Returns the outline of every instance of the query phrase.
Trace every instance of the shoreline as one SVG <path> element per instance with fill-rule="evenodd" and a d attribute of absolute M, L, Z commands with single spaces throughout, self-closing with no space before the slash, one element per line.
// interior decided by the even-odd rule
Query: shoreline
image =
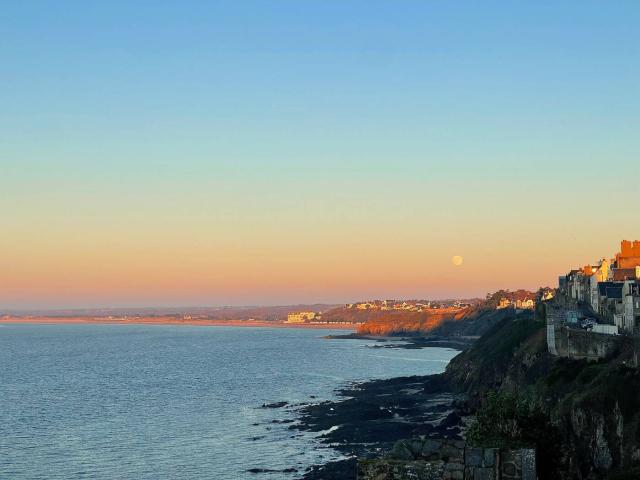
<path fill-rule="evenodd" d="M 377 344 L 368 348 L 388 348 L 419 349 L 432 347 L 443 348 L 450 348 L 455 350 L 462 351 L 470 347 L 478 337 L 457 337 L 436 335 L 406 336 L 378 336 L 362 334 L 354 332 L 346 334 L 328 335 L 324 336 L 323 339 L 334 340 L 363 340 L 375 342 Z"/>
<path fill-rule="evenodd" d="M 288 323 L 280 321 L 246 320 L 183 320 L 166 317 L 147 317 L 124 319 L 97 317 L 56 317 L 35 316 L 31 317 L 0 317 L 0 324 L 14 325 L 19 324 L 93 324 L 116 325 L 142 325 L 203 326 L 250 327 L 283 328 L 330 330 L 347 330 L 356 331 L 357 325 L 350 324 L 308 324 Z"/>
<path fill-rule="evenodd" d="M 376 457 L 389 451 L 397 440 L 419 436 L 439 438 L 458 438 L 462 430 L 461 410 L 457 395 L 452 392 L 441 374 L 392 377 L 385 379 L 373 379 L 333 386 L 338 398 L 317 403 L 292 405 L 285 402 L 263 404 L 261 408 L 281 408 L 294 414 L 296 420 L 276 419 L 272 423 L 292 423 L 285 427 L 293 434 L 305 432 L 318 434 L 320 443 L 337 454 L 337 460 L 321 460 L 299 470 L 295 478 L 301 480 L 356 480 L 356 459 Z M 421 338 L 391 337 L 387 338 L 350 335 L 347 329 L 354 331 L 356 326 L 350 325 L 308 324 L 288 324 L 281 322 L 230 320 L 185 320 L 167 317 L 114 318 L 100 317 L 55 317 L 34 316 L 0 318 L 0 325 L 40 324 L 49 325 L 81 324 L 223 326 L 307 329 L 343 329 L 345 334 L 335 332 L 333 339 L 350 338 L 379 342 L 366 348 L 418 348 L 441 347 L 462 350 L 452 345 L 434 344 Z M 250 468 L 246 472 L 262 479 L 262 473 L 276 473 L 258 468 Z M 289 465 L 282 473 L 295 473 L 298 465 Z"/>
<path fill-rule="evenodd" d="M 295 419 L 287 429 L 293 431 L 315 433 L 321 445 L 334 451 L 339 458 L 314 464 L 299 472 L 298 480 L 356 480 L 357 458 L 378 458 L 390 452 L 397 441 L 420 437 L 426 438 L 459 440 L 463 438 L 468 410 L 465 397 L 449 381 L 443 373 L 412 376 L 400 376 L 383 379 L 371 379 L 335 387 L 336 399 L 290 406 L 286 401 L 261 406 L 264 408 L 273 408 L 294 413 Z M 418 338 L 416 344 L 384 345 L 399 340 L 406 342 L 412 338 L 375 338 L 354 334 L 350 335 L 337 335 L 339 339 L 377 340 L 384 344 L 370 348 L 451 348 L 460 352 L 464 349 L 459 346 L 436 344 Z M 286 422 L 274 420 L 275 423 Z"/>
<path fill-rule="evenodd" d="M 320 436 L 322 444 L 333 449 L 345 458 L 311 466 L 302 473 L 301 480 L 355 480 L 357 458 L 375 458 L 389 452 L 396 441 L 419 437 L 461 439 L 464 428 L 464 412 L 462 396 L 454 392 L 441 373 L 423 376 L 397 377 L 380 380 L 371 380 L 347 386 L 338 390 L 339 399 L 303 406 L 297 412 L 298 422 L 290 426 L 290 430 L 324 433 Z"/>

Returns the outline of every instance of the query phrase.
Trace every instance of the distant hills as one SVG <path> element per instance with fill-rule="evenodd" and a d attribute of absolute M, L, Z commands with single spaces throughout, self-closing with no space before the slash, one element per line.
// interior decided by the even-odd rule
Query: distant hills
<path fill-rule="evenodd" d="M 436 329 L 442 334 L 447 336 L 456 335 L 457 331 L 468 330 L 469 335 L 477 335 L 475 331 L 481 322 L 474 323 L 474 319 L 483 318 L 483 312 L 492 311 L 500 308 L 500 303 L 507 299 L 514 302 L 519 299 L 535 298 L 537 294 L 526 290 L 506 291 L 501 290 L 483 299 L 446 300 L 375 300 L 350 304 L 326 304 L 322 303 L 269 306 L 156 307 L 130 308 L 50 309 L 14 310 L 0 311 L 0 316 L 64 318 L 85 317 L 96 319 L 110 319 L 128 321 L 137 318 L 152 320 L 156 317 L 170 320 L 174 318 L 181 321 L 229 321 L 236 320 L 245 321 L 252 320 L 264 322 L 282 322 L 287 319 L 288 314 L 296 312 L 310 312 L 321 313 L 321 319 L 316 319 L 316 323 L 358 325 L 358 334 L 382 336 L 399 335 L 420 335 L 431 333 Z M 465 321 L 454 328 L 453 323 Z"/>
<path fill-rule="evenodd" d="M 55 309 L 10 310 L 0 311 L 0 315 L 62 317 L 92 317 L 96 318 L 105 317 L 168 317 L 216 320 L 247 320 L 251 319 L 265 321 L 277 321 L 286 319 L 288 313 L 295 311 L 304 311 L 325 312 L 339 306 L 335 304 L 297 304 L 295 305 L 269 306 L 230 306 L 208 307 L 158 307 L 136 308 L 109 308 L 87 309 Z"/>

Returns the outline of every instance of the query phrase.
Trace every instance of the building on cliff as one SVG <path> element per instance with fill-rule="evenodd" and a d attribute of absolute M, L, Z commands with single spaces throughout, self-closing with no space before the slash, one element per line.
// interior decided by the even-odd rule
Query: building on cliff
<path fill-rule="evenodd" d="M 524 290 L 519 290 L 512 292 L 508 291 L 498 292 L 503 294 L 502 295 L 495 309 L 515 308 L 521 310 L 530 310 L 535 308 L 536 301 L 535 298 L 535 293 Z"/>
<path fill-rule="evenodd" d="M 610 273 L 611 262 L 605 258 L 602 258 L 595 267 L 591 269 L 591 275 L 588 276 L 589 282 L 588 300 L 591 307 L 595 312 L 599 312 L 599 304 L 600 298 L 598 290 L 598 284 L 607 281 Z"/>
<path fill-rule="evenodd" d="M 601 259 L 594 264 L 590 264 L 571 270 L 559 280 L 559 294 L 563 301 L 556 303 L 556 308 L 549 308 L 547 312 L 547 338 L 549 350 L 553 355 L 592 359 L 604 358 L 616 349 L 619 342 L 616 338 L 618 332 L 628 336 L 640 337 L 640 241 L 631 242 L 626 240 L 621 242 L 621 249 L 613 260 Z M 596 317 L 583 322 L 579 320 L 588 317 Z"/>
<path fill-rule="evenodd" d="M 615 268 L 611 269 L 610 279 L 615 282 L 623 282 L 627 280 L 635 280 L 640 278 L 640 265 L 632 268 Z"/>
<path fill-rule="evenodd" d="M 623 308 L 621 319 L 621 324 L 617 326 L 623 330 L 636 333 L 640 332 L 640 281 L 637 280 L 633 281 L 625 281 L 621 292 Z"/>
<path fill-rule="evenodd" d="M 313 320 L 318 319 L 320 315 L 313 312 L 292 312 L 287 315 L 286 323 L 304 323 Z"/>
<path fill-rule="evenodd" d="M 559 291 L 568 304 L 567 308 L 579 311 L 591 311 L 593 315 L 599 317 L 599 323 L 615 325 L 620 332 L 629 335 L 640 335 L 640 290 L 638 286 L 640 281 L 640 241 L 634 241 L 622 240 L 620 251 L 613 260 L 601 259 L 593 265 L 589 264 L 577 269 L 573 269 L 559 279 Z M 613 329 L 604 328 L 603 331 L 613 331 Z"/>
<path fill-rule="evenodd" d="M 615 260 L 617 268 L 634 268 L 640 266 L 640 241 L 636 240 L 632 242 L 624 239 L 621 243 L 621 251 L 616 256 Z"/>

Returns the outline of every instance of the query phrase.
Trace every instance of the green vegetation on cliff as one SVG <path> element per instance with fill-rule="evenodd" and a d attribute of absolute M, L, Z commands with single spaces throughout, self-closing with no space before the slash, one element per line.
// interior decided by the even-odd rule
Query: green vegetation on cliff
<path fill-rule="evenodd" d="M 640 371 L 633 366 L 634 347 L 629 341 L 611 358 L 596 363 L 554 357 L 547 352 L 544 304 L 532 315 L 506 318 L 497 323 L 469 349 L 452 360 L 444 376 L 457 390 L 467 394 L 469 408 L 476 413 L 476 421 L 469 431 L 470 438 L 479 443 L 532 443 L 538 447 L 541 478 L 574 479 L 620 478 L 634 473 L 640 464 Z"/>
<path fill-rule="evenodd" d="M 562 445 L 562 438 L 560 429 L 550 421 L 548 415 L 537 402 L 532 399 L 521 395 L 515 392 L 498 392 L 493 391 L 488 393 L 481 406 L 476 413 L 474 421 L 467 431 L 467 439 L 471 445 L 486 447 L 515 448 L 535 448 L 537 455 L 537 467 L 539 478 L 552 478 L 562 468 L 561 456 L 557 453 Z"/>

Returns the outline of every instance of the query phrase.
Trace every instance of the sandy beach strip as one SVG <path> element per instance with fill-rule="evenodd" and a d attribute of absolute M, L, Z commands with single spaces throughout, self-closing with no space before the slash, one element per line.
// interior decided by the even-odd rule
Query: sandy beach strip
<path fill-rule="evenodd" d="M 199 319 L 181 319 L 173 317 L 129 317 L 125 318 L 117 317 L 96 317 L 78 316 L 67 317 L 45 316 L 5 316 L 0 318 L 0 324 L 112 324 L 165 325 L 206 326 L 251 327 L 286 328 L 321 329 L 333 329 L 356 330 L 357 325 L 351 324 L 314 324 L 288 323 L 280 321 L 248 320 L 221 320 Z"/>

